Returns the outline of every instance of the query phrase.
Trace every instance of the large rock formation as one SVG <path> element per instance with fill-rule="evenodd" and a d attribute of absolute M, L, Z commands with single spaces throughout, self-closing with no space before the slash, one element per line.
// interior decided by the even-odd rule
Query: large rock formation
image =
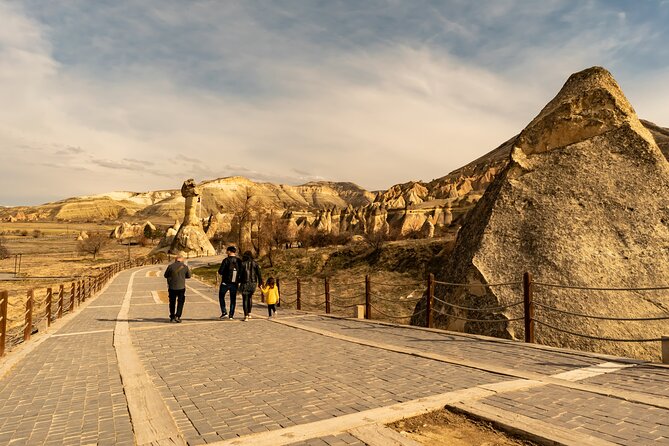
<path fill-rule="evenodd" d="M 115 227 L 111 234 L 111 238 L 118 240 L 122 245 L 138 244 L 148 237 L 145 236 L 156 231 L 156 227 L 151 222 L 147 221 L 141 224 L 132 224 L 125 222 Z"/>
<path fill-rule="evenodd" d="M 182 253 L 189 257 L 207 256 L 216 254 L 215 250 L 205 233 L 202 226 L 202 222 L 198 217 L 196 208 L 199 191 L 193 179 L 188 179 L 182 184 L 181 193 L 185 200 L 185 215 L 182 223 L 176 230 L 176 234 L 166 234 L 165 238 L 153 252 L 159 252 L 167 250 L 167 252 L 175 254 Z"/>
<path fill-rule="evenodd" d="M 437 274 L 439 280 L 483 285 L 519 281 L 526 270 L 545 283 L 591 287 L 646 287 L 668 284 L 669 277 L 669 164 L 608 71 L 596 67 L 572 75 L 558 94 L 511 143 L 512 151 L 508 162 L 467 217 L 457 239 L 453 253 L 444 259 L 446 267 Z M 573 312 L 620 317 L 637 317 L 667 313 L 669 308 L 666 292 L 648 291 L 586 291 L 536 285 L 535 300 L 541 304 Z M 667 335 L 666 321 L 617 322 L 588 319 L 566 315 L 538 306 L 535 315 L 537 319 L 560 329 L 596 337 L 636 339 Z M 437 316 L 436 323 L 444 328 L 518 339 L 523 337 L 523 322 L 509 321 L 522 316 L 522 306 L 515 306 L 503 311 L 464 311 L 437 302 L 437 309 L 452 316 Z M 659 357 L 659 343 L 629 343 L 600 341 L 570 335 L 539 324 L 536 333 L 538 343 L 649 358 Z M 485 308 L 512 304 L 523 299 L 520 285 L 469 288 L 438 286 L 435 292 L 438 298 L 463 307 Z M 466 322 L 453 316 L 503 321 L 495 323 Z"/>

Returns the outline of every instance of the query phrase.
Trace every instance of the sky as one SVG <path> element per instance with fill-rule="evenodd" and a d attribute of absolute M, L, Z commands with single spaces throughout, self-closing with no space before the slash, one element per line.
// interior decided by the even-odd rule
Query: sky
<path fill-rule="evenodd" d="M 612 72 L 640 117 L 669 128 L 669 1 L 563 0 L 349 0 L 243 0 L 108 0 L 0 0 L 0 205 L 32 205 L 74 196 L 121 190 L 138 191 L 179 188 L 184 179 L 204 180 L 239 175 L 256 180 L 296 185 L 312 181 L 350 181 L 372 191 L 412 180 L 426 181 L 443 176 L 491 150 L 521 130 L 557 92 L 571 73 L 599 64 Z"/>

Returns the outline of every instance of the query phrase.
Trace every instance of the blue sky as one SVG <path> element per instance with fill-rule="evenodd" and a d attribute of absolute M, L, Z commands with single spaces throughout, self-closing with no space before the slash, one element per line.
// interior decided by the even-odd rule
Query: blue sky
<path fill-rule="evenodd" d="M 560 1 L 556 0 L 434 1 L 198 1 L 194 0 L 70 1 L 0 1 L 0 137 L 0 205 L 34 204 L 71 196 L 119 190 L 139 191 L 178 187 L 185 178 L 194 177 L 198 181 L 239 174 L 256 180 L 298 184 L 313 180 L 353 181 L 368 189 L 383 189 L 402 181 L 435 179 L 483 154 L 522 129 L 555 94 L 571 73 L 598 64 L 611 70 L 640 116 L 669 128 L 669 31 L 669 1 Z"/>

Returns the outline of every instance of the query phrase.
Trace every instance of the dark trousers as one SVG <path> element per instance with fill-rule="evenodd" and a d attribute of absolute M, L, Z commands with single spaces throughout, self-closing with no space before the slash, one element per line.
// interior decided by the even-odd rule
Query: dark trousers
<path fill-rule="evenodd" d="M 242 299 L 244 315 L 247 316 L 251 313 L 252 309 L 252 298 L 254 293 L 257 287 L 246 284 L 242 288 Z"/>
<path fill-rule="evenodd" d="M 268 311 L 268 315 L 271 317 L 273 313 L 276 314 L 276 304 L 269 304 L 267 305 Z"/>
<path fill-rule="evenodd" d="M 222 316 L 228 314 L 226 310 L 225 295 L 229 290 L 230 298 L 229 317 L 232 318 L 236 307 L 237 284 L 229 284 L 221 283 L 219 290 L 219 302 Z"/>
<path fill-rule="evenodd" d="M 183 309 L 185 302 L 185 289 L 176 290 L 168 289 L 170 320 L 176 317 L 180 318 L 182 314 Z M 174 310 L 176 305 L 176 311 Z"/>

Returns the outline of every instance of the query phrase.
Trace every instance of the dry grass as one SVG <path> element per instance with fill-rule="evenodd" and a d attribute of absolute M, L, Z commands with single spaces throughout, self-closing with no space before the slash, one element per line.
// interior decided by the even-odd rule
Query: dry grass
<path fill-rule="evenodd" d="M 27 292 L 33 289 L 37 303 L 34 311 L 37 319 L 43 316 L 45 309 L 42 302 L 49 286 L 56 292 L 62 283 L 68 297 L 72 281 L 91 275 L 96 275 L 101 268 L 123 260 L 143 257 L 150 251 L 151 247 L 134 246 L 129 249 L 114 242 L 105 248 L 95 261 L 91 255 L 82 255 L 77 252 L 77 243 L 73 234 L 78 234 L 80 230 L 107 230 L 108 228 L 93 224 L 72 226 L 61 223 L 2 223 L 0 227 L 0 231 L 20 229 L 32 231 L 36 229 L 48 235 L 43 237 L 4 235 L 4 242 L 12 257 L 0 261 L 0 271 L 2 279 L 0 283 L 0 291 L 9 291 L 8 328 L 12 333 L 22 326 Z M 14 280 L 13 276 L 17 266 L 16 254 L 21 254 L 20 280 Z M 70 237 L 63 235 L 68 228 L 70 232 Z"/>

